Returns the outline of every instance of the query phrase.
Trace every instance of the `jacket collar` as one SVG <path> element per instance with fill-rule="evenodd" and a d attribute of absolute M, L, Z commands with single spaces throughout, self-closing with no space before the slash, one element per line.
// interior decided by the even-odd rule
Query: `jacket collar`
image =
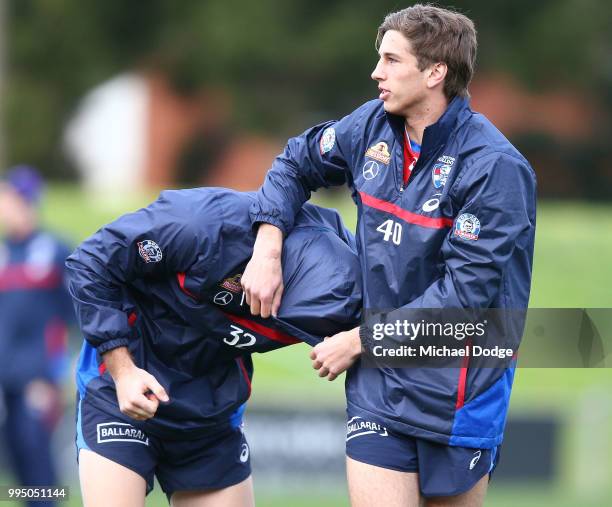
<path fill-rule="evenodd" d="M 466 112 L 469 112 L 469 100 L 462 97 L 454 97 L 443 114 L 436 123 L 425 128 L 421 149 L 420 158 L 427 159 L 438 150 L 440 146 L 446 143 L 451 133 L 454 129 L 459 121 L 463 122 Z M 396 137 L 403 142 L 404 122 L 404 118 L 390 113 L 385 113 Z"/>

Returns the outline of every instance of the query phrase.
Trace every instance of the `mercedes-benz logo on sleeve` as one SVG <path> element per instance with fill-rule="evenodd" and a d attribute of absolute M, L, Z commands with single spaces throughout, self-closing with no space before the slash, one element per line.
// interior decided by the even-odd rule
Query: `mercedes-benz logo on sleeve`
<path fill-rule="evenodd" d="M 363 176 L 366 180 L 370 180 L 377 176 L 379 172 L 380 168 L 379 164 L 374 161 L 367 161 L 363 167 Z"/>
<path fill-rule="evenodd" d="M 227 305 L 233 300 L 233 294 L 227 291 L 221 291 L 215 295 L 213 300 L 215 304 L 226 306 Z"/>

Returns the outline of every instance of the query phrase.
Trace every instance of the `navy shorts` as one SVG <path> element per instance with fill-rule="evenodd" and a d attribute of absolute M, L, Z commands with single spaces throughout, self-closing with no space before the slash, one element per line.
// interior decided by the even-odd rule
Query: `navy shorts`
<path fill-rule="evenodd" d="M 147 493 L 153 489 L 154 476 L 168 497 L 178 491 L 220 489 L 237 484 L 248 478 L 251 473 L 249 448 L 241 427 L 227 429 L 213 435 L 185 440 L 168 440 L 145 434 L 143 431 L 130 424 L 130 417 L 118 418 L 103 411 L 84 400 L 77 405 L 77 453 L 82 449 L 88 449 L 135 472 L 144 478 L 147 484 Z"/>
<path fill-rule="evenodd" d="M 450 446 L 388 431 L 385 427 L 355 413 L 349 413 L 347 424 L 346 451 L 347 456 L 357 461 L 376 466 L 397 471 L 418 473 L 420 492 L 423 497 L 452 496 L 469 491 L 484 475 L 492 473 L 499 460 L 499 446 L 491 449 L 480 449 Z"/>

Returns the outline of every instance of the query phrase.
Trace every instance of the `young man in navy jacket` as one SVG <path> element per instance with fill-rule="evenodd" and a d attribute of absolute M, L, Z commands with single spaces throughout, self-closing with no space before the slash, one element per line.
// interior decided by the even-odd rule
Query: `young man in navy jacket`
<path fill-rule="evenodd" d="M 77 436 L 80 478 L 85 505 L 144 506 L 145 494 L 152 488 L 154 474 L 174 506 L 248 506 L 253 504 L 249 449 L 242 431 L 242 417 L 251 389 L 252 365 L 250 353 L 268 351 L 302 341 L 314 346 L 327 336 L 354 327 L 361 317 L 361 283 L 353 238 L 335 211 L 306 204 L 298 215 L 284 252 L 286 296 L 273 322 L 252 316 L 243 298 L 240 277 L 252 252 L 254 238 L 248 211 L 255 202 L 254 195 L 216 188 L 164 191 L 155 203 L 105 226 L 78 247 L 67 261 L 71 292 L 85 340 L 78 363 L 77 379 L 78 391 Z"/>
<path fill-rule="evenodd" d="M 526 309 L 528 303 L 535 232 L 536 180 L 529 163 L 485 117 L 470 110 L 468 87 L 474 69 L 477 45 L 475 27 L 469 18 L 445 9 L 419 4 L 387 16 L 378 31 L 377 44 L 379 59 L 371 77 L 378 83 L 379 96 L 340 120 L 323 123 L 290 140 L 270 170 L 251 210 L 252 223 L 259 226 L 254 253 L 241 281 L 253 313 L 263 316 L 275 315 L 282 296 L 282 241 L 294 226 L 294 217 L 313 190 L 324 186 L 348 184 L 358 211 L 357 242 L 364 288 L 364 314 L 393 309 L 486 308 Z M 347 462 L 350 494 L 353 506 L 417 506 L 422 496 L 428 505 L 482 505 L 488 478 L 497 461 L 505 423 L 514 368 L 491 369 L 485 377 L 475 368 L 365 368 L 358 359 L 363 349 L 372 350 L 372 329 L 367 323 L 317 345 L 312 352 L 313 366 L 331 380 L 350 367 L 346 383 L 348 409 Z"/>

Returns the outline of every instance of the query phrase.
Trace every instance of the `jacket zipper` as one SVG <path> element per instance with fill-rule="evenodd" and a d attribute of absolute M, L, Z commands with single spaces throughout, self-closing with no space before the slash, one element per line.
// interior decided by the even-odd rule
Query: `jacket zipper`
<path fill-rule="evenodd" d="M 419 162 L 421 161 L 421 157 L 419 156 L 416 161 L 411 171 L 406 184 L 404 184 L 403 175 L 404 170 L 404 166 L 406 162 L 404 154 L 404 144 L 406 143 L 406 139 L 405 126 L 401 137 L 401 163 L 397 172 L 399 175 L 399 193 L 401 197 L 405 189 L 410 183 L 413 178 L 413 175 L 416 171 L 419 166 Z"/>

